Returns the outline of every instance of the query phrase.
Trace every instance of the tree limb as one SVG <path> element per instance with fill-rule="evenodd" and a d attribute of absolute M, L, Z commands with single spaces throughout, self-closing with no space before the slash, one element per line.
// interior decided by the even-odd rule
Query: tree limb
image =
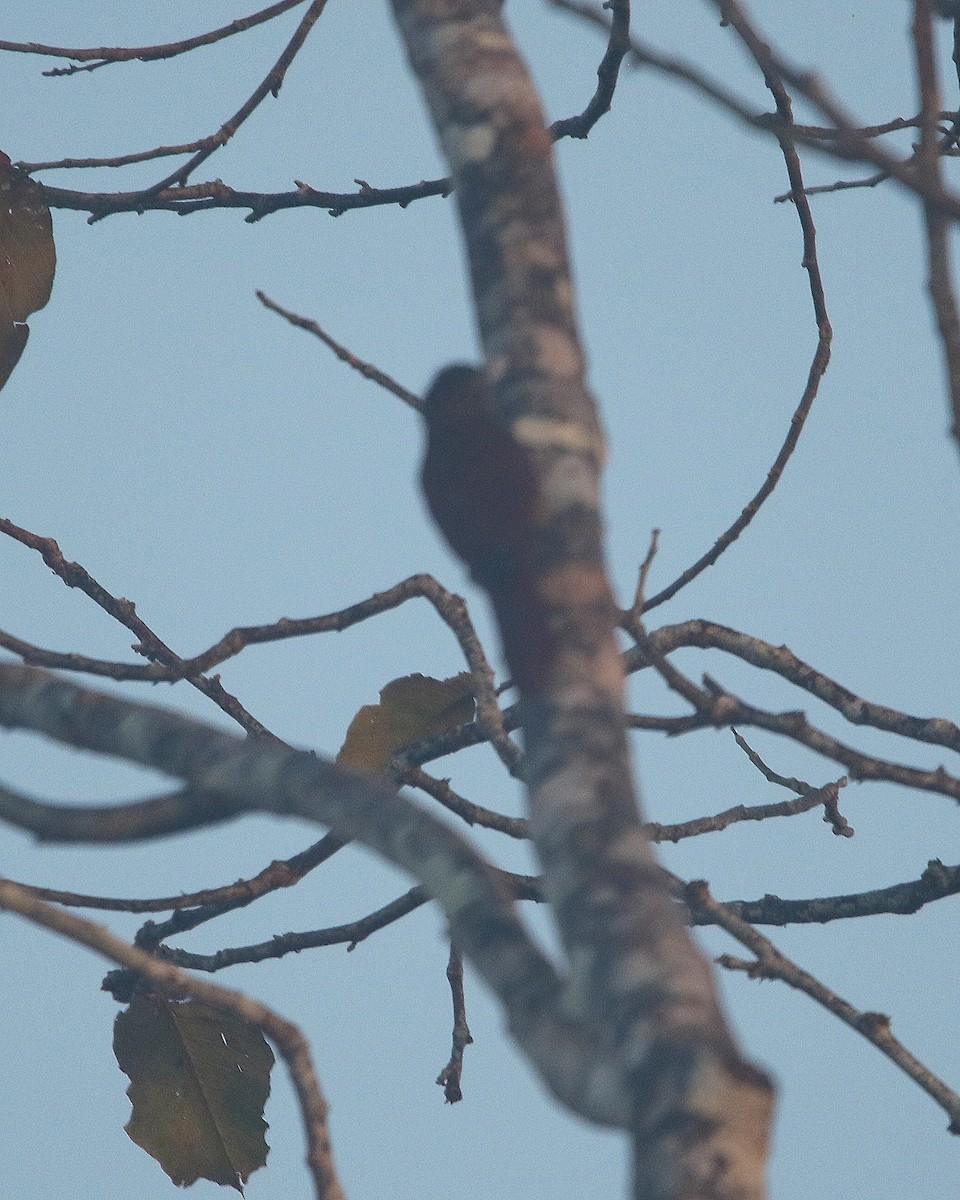
<path fill-rule="evenodd" d="M 566 999 L 566 984 L 520 922 L 509 883 L 460 835 L 378 779 L 353 773 L 310 753 L 256 739 L 245 739 L 171 712 L 82 689 L 37 669 L 0 664 L 0 726 L 32 730 L 64 743 L 135 762 L 177 778 L 220 805 L 221 821 L 249 812 L 268 812 L 330 826 L 339 839 L 360 841 L 418 880 L 444 909 L 454 940 L 504 1004 L 511 1032 L 557 1097 L 590 1120 L 626 1128 L 629 1124 L 629 1104 L 622 1071 L 601 1036 Z M 190 803 L 184 800 L 181 813 L 185 828 L 191 824 Z"/>
<path fill-rule="evenodd" d="M 666 1200 L 691 1195 L 761 1197 L 771 1095 L 769 1080 L 742 1061 L 720 1010 L 711 972 L 691 941 L 645 836 L 631 777 L 623 705 L 623 669 L 615 635 L 617 613 L 604 569 L 598 478 L 605 450 L 597 413 L 584 381 L 584 361 L 576 328 L 561 206 L 552 165 L 551 141 L 533 85 L 492 0 L 394 0 L 394 10 L 454 179 L 492 397 L 490 414 L 528 454 L 539 483 L 538 509 L 526 537 L 529 580 L 511 596 L 490 591 L 510 664 L 520 688 L 533 839 L 573 976 L 568 999 L 577 1013 L 608 1028 L 632 1080 L 636 1160 L 635 1195 Z M 550 658 L 525 676 L 509 653 L 523 638 L 549 628 Z"/>

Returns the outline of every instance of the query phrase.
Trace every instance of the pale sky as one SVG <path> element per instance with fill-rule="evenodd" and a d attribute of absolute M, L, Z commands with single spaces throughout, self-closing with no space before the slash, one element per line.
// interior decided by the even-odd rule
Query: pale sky
<path fill-rule="evenodd" d="M 429 525 L 416 486 L 422 435 L 415 414 L 258 304 L 255 289 L 317 320 L 355 352 L 419 391 L 440 365 L 477 354 L 452 200 L 434 199 L 340 216 L 303 208 L 247 225 L 241 212 L 122 215 L 88 226 L 82 213 L 54 212 L 59 274 L 0 404 L 0 515 L 52 538 L 184 655 L 196 653 L 233 626 L 338 609 L 422 570 L 464 594 L 489 638 L 485 606 Z M 679 86 L 631 68 L 590 140 L 558 146 L 586 348 L 612 451 L 607 487 L 611 571 L 626 602 L 654 526 L 663 530 L 650 590 L 661 588 L 711 544 L 764 479 L 801 392 L 816 338 L 795 211 L 772 200 L 788 186 L 775 141 L 744 129 Z M 960 470 L 923 278 L 920 212 L 890 185 L 816 198 L 820 258 L 835 335 L 834 357 L 793 462 L 752 528 L 711 570 L 652 615 L 651 626 L 705 616 L 789 648 L 860 695 L 923 716 L 957 717 Z M 560 1112 L 507 1041 L 501 1016 L 469 972 L 465 1101 L 448 1108 L 433 1081 L 449 1055 L 450 1020 L 442 921 L 425 909 L 357 948 L 318 950 L 217 976 L 277 1007 L 307 1032 L 330 1105 L 336 1160 L 350 1198 L 626 1196 L 626 1143 Z M 3 921 L 4 1088 L 0 1169 L 4 1193 L 30 1200 L 95 1196 L 166 1200 L 173 1184 L 122 1132 L 130 1108 L 109 1041 L 116 1004 L 98 989 L 105 963 L 11 918 Z M 770 1187 L 775 1200 L 943 1195 L 959 1151 L 937 1106 L 854 1032 L 784 985 L 725 975 L 720 982 L 747 1054 L 773 1071 L 782 1087 Z M 332 0 L 283 87 L 199 173 L 243 189 L 288 190 L 296 178 L 330 191 L 408 183 L 445 174 L 385 3 Z M 259 83 L 299 19 L 293 15 L 167 63 L 119 65 L 62 80 L 41 77 L 50 60 L 5 54 L 3 148 L 15 161 L 110 155 L 190 140 L 214 130 Z M 856 837 L 837 839 L 816 815 L 736 828 L 669 848 L 663 861 L 726 898 L 835 896 L 918 878 L 930 858 L 957 861 L 957 810 L 948 799 L 885 785 L 852 785 L 840 797 Z M 455 641 L 422 601 L 347 632 L 251 649 L 220 669 L 225 686 L 284 740 L 333 755 L 355 711 L 398 674 L 450 675 L 464 668 Z M 955 898 L 914 915 L 765 931 L 781 949 L 859 1008 L 889 1013 L 897 1036 L 950 1085 L 960 1084 Z M 135 848 L 52 850 L 7 830 L 0 873 L 26 882 L 102 894 L 150 897 L 232 882 L 315 841 L 316 829 L 250 820 Z M 759 3 L 751 9 L 793 61 L 820 69 L 865 124 L 916 113 L 906 4 Z M 670 821 L 786 798 L 752 768 L 726 731 L 681 738 L 637 737 L 636 762 L 649 818 Z M 404 891 L 409 883 L 362 852 L 348 849 L 297 887 L 183 938 L 179 945 L 203 951 L 355 919 Z M 0 37 L 72 45 L 150 44 L 200 32 L 242 15 L 233 0 L 141 6 L 38 0 L 6 7 Z M 0 540 L 0 628 L 49 648 L 128 659 L 131 636 L 19 545 Z M 147 796 L 165 781 L 19 734 L 1 735 L 0 780 L 56 801 L 102 802 Z M 515 0 L 505 6 L 554 118 L 580 111 L 592 92 L 603 40 L 544 3 Z M 762 111 L 773 104 L 710 4 L 636 5 L 636 32 L 728 80 Z M 813 699 L 730 658 L 686 650 L 676 660 L 696 678 L 705 670 L 757 705 L 795 709 L 865 751 L 932 768 L 947 752 L 852 728 Z M 248 1184 L 250 1200 L 309 1195 L 299 1118 L 281 1068 L 268 1106 L 270 1165 Z M 520 798 L 489 750 L 477 749 L 434 766 L 471 800 L 519 813 Z M 786 740 L 751 737 L 773 768 L 821 786 L 843 771 Z M 48 172 L 46 183 L 95 190 L 144 186 L 167 171 L 169 159 L 121 172 Z M 226 725 L 226 717 L 186 684 L 119 691 Z M 682 711 L 656 680 L 639 678 L 632 688 L 638 712 Z M 524 849 L 484 834 L 477 839 L 503 865 L 533 868 Z M 808 184 L 867 174 L 807 155 Z M 942 29 L 946 107 L 958 107 L 946 25 Z M 739 952 L 724 935 L 703 935 L 709 953 Z M 139 920 L 109 916 L 110 927 L 132 937 Z"/>

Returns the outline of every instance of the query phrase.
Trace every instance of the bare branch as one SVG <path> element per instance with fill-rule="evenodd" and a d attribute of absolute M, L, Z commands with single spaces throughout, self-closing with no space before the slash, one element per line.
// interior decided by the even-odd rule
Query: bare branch
<path fill-rule="evenodd" d="M 306 0 L 280 0 L 275 3 L 246 17 L 236 19 L 227 25 L 200 35 L 165 44 L 143 47 L 64 48 L 35 42 L 23 43 L 0 40 L 0 50 L 6 51 L 72 59 L 85 66 L 72 65 L 66 68 L 55 68 L 42 73 L 48 76 L 66 76 L 82 71 L 90 71 L 112 63 L 131 61 L 149 62 L 173 57 L 217 42 L 266 22 L 302 4 Z"/>
<path fill-rule="evenodd" d="M 168 146 L 162 145 L 152 149 L 125 154 L 102 157 L 70 158 L 33 162 L 18 162 L 17 167 L 30 173 L 38 171 L 61 169 L 78 169 L 117 168 L 160 158 L 189 154 L 205 148 L 215 149 L 219 146 L 218 135 L 211 135 L 186 143 Z"/>
<path fill-rule="evenodd" d="M 775 646 L 760 639 L 714 622 L 701 619 L 659 628 L 648 635 L 655 649 L 664 655 L 682 647 L 716 648 L 764 670 L 773 672 L 832 707 L 853 725 L 870 727 L 924 743 L 941 746 L 960 753 L 960 727 L 953 721 L 943 718 L 920 718 L 864 699 L 799 658 L 785 645 Z M 633 671 L 647 664 L 642 651 L 638 648 L 626 652 L 627 670 Z"/>
<path fill-rule="evenodd" d="M 185 184 L 196 168 L 233 137 L 239 128 L 268 95 L 278 96 L 287 71 L 325 8 L 327 0 L 312 0 L 288 44 L 266 76 L 247 100 L 220 128 L 212 137 L 213 144 L 204 146 L 186 163 L 154 185 L 144 190 L 143 195 L 149 196 L 171 187 Z"/>
<path fill-rule="evenodd" d="M 902 159 L 888 151 L 875 139 L 860 134 L 860 125 L 816 74 L 797 68 L 776 52 L 748 16 L 743 5 L 736 0 L 710 0 L 721 15 L 722 24 L 733 27 L 746 48 L 765 75 L 778 75 L 814 106 L 836 129 L 839 135 L 835 142 L 817 141 L 819 147 L 834 156 L 872 164 L 884 171 L 908 191 L 933 205 L 953 221 L 960 219 L 960 195 L 933 184 L 917 171 L 915 159 Z"/>
<path fill-rule="evenodd" d="M 403 401 L 417 411 L 422 411 L 422 402 L 421 398 L 398 383 L 390 376 L 375 366 L 359 359 L 344 346 L 333 338 L 314 321 L 285 309 L 272 300 L 261 291 L 256 291 L 257 297 L 266 308 L 282 316 L 292 324 L 311 333 L 318 338 L 333 351 L 339 360 L 346 363 L 365 378 L 374 382 Z"/>
<path fill-rule="evenodd" d="M 886 914 L 911 915 L 927 905 L 960 893 L 960 866 L 946 866 L 937 859 L 930 861 L 919 879 L 861 893 L 797 900 L 785 900 L 773 895 L 767 895 L 756 901 L 725 901 L 722 907 L 752 924 L 769 924 L 780 926 L 795 924 L 823 924 L 834 921 Z M 693 909 L 693 924 L 714 924 L 710 911 Z"/>
<path fill-rule="evenodd" d="M 453 1008 L 453 1021 L 452 1050 L 450 1059 L 437 1078 L 437 1084 L 443 1088 L 446 1101 L 451 1104 L 462 1101 L 461 1082 L 464 1050 L 473 1040 L 467 1023 L 464 991 L 463 968 L 463 961 L 455 946 L 451 944 L 446 975 L 450 985 Z"/>
<path fill-rule="evenodd" d="M 567 136 L 585 140 L 599 119 L 610 110 L 623 58 L 630 47 L 629 27 L 630 23 L 630 0 L 609 0 L 605 7 L 611 12 L 610 33 L 606 51 L 597 70 L 598 86 L 586 109 L 578 116 L 557 120 L 549 128 L 555 141 Z"/>
<path fill-rule="evenodd" d="M 773 771 L 739 733 L 736 729 L 732 729 L 736 742 L 767 780 L 796 792 L 801 796 L 809 799 L 816 798 L 823 803 L 825 812 L 824 821 L 831 825 L 835 836 L 854 837 L 854 829 L 839 812 L 839 789 L 846 786 L 848 782 L 845 776 L 823 788 L 813 788 L 810 784 L 795 778 L 787 778 Z"/>
<path fill-rule="evenodd" d="M 787 435 L 762 485 L 731 526 L 721 535 L 710 549 L 668 586 L 645 602 L 643 609 L 648 611 L 669 599 L 719 559 L 722 553 L 740 536 L 775 489 L 796 447 L 830 360 L 832 330 L 827 311 L 821 274 L 817 257 L 816 230 L 804 187 L 800 162 L 795 143 L 795 131 L 791 100 L 778 73 L 766 73 L 765 81 L 775 100 L 778 120 L 775 132 L 784 158 L 791 187 L 790 196 L 796 208 L 801 227 L 804 251 L 802 265 L 807 272 L 818 337 L 803 393 L 792 417 Z"/>
<path fill-rule="evenodd" d="M 804 187 L 804 195 L 809 196 L 828 194 L 841 191 L 875 187 L 889 179 L 889 173 L 882 171 L 860 179 L 848 180 L 838 180 L 831 184 Z M 774 203 L 782 203 L 794 200 L 792 191 L 774 196 Z"/>
<path fill-rule="evenodd" d="M 69 587 L 80 589 L 101 608 L 137 636 L 139 640 L 133 647 L 135 652 L 169 666 L 180 666 L 183 660 L 152 631 L 136 613 L 136 606 L 132 601 L 114 596 L 104 588 L 80 564 L 65 560 L 56 541 L 33 534 L 4 518 L 0 518 L 0 532 L 38 552 L 48 567 Z M 269 740 L 280 741 L 273 734 L 245 709 L 238 699 L 224 689 L 218 677 L 208 678 L 200 672 L 188 671 L 179 675 L 204 694 L 248 732 Z M 4 634 L 0 643 L 12 649 L 15 641 Z M 126 674 L 126 678 L 139 677 Z"/>
<path fill-rule="evenodd" d="M 748 806 L 741 805 L 735 806 L 713 816 L 706 816 L 671 825 L 652 823 L 645 825 L 645 831 L 652 841 L 657 843 L 667 841 L 675 843 L 687 838 L 724 830 L 735 824 L 748 821 L 756 822 L 774 818 L 793 816 L 836 802 L 837 790 L 843 784 L 833 783 L 803 795 L 794 800 L 764 805 Z"/>
<path fill-rule="evenodd" d="M 332 856 L 342 843 L 331 834 L 327 835 L 287 860 L 275 860 L 254 877 L 231 884 L 161 898 L 127 899 L 94 896 L 23 884 L 25 888 L 38 898 L 69 906 L 136 913 L 218 909 L 213 915 L 247 905 L 262 896 L 282 888 L 293 886 L 312 870 Z M 76 817 L 57 806 L 31 802 L 38 808 L 47 808 L 51 842 L 68 841 L 71 821 L 84 822 L 86 826 L 82 837 L 77 839 L 88 843 L 110 841 L 111 822 L 127 820 L 136 815 L 136 805 L 115 805 L 105 808 L 69 806 L 77 812 Z M 0 819 L 17 828 L 32 829 L 11 808 L 0 808 Z M 187 800 L 189 808 L 204 802 L 201 796 L 180 792 L 178 798 Z M 176 821 L 167 821 L 161 832 L 168 832 L 182 823 L 183 817 L 178 811 Z M 146 831 L 136 835 L 138 841 L 153 835 L 148 823 Z"/>
<path fill-rule="evenodd" d="M 0 880 L 0 909 L 6 909 L 89 948 L 145 978 L 163 994 L 174 997 L 187 997 L 230 1012 L 260 1029 L 275 1045 L 286 1062 L 300 1107 L 308 1144 L 307 1160 L 311 1171 L 317 1200 L 345 1200 L 335 1171 L 327 1121 L 327 1106 L 321 1092 L 307 1041 L 299 1029 L 272 1010 L 242 994 L 212 983 L 195 979 L 177 967 L 159 961 L 137 948 L 127 944 L 103 927 L 42 902 L 12 882 Z"/>
<path fill-rule="evenodd" d="M 723 905 L 713 899 L 705 882 L 688 884 L 686 892 L 692 911 L 708 913 L 714 921 L 754 953 L 755 961 L 750 963 L 725 954 L 716 960 L 728 969 L 745 971 L 751 978 L 779 979 L 809 996 L 867 1039 L 911 1078 L 941 1106 L 950 1118 L 949 1132 L 960 1134 L 960 1096 L 929 1070 L 891 1033 L 890 1018 L 882 1014 L 858 1010 L 782 954 L 771 942 Z"/>
<path fill-rule="evenodd" d="M 751 706 L 705 674 L 702 689 L 686 680 L 683 695 L 696 708 L 704 727 L 730 727 L 748 725 L 774 732 L 808 747 L 824 757 L 844 766 L 852 779 L 859 780 L 884 780 L 920 790 L 945 795 L 960 801 L 960 778 L 950 774 L 941 766 L 929 771 L 865 754 L 810 724 L 803 712 L 793 711 L 776 713 Z M 662 668 L 666 659 L 653 662 L 658 669 Z M 667 664 L 669 670 L 682 679 L 678 672 Z"/>
<path fill-rule="evenodd" d="M 418 885 L 388 904 L 360 919 L 341 925 L 307 932 L 278 934 L 263 943 L 224 948 L 209 954 L 196 953 L 158 944 L 153 952 L 161 959 L 185 968 L 212 973 L 237 965 L 279 959 L 288 954 L 337 945 L 345 945 L 352 950 L 371 935 L 403 918 L 429 902 L 431 898 L 426 889 Z M 163 936 L 171 936 L 179 931 L 167 927 Z"/>
<path fill-rule="evenodd" d="M 631 1109 L 621 1066 L 611 1060 L 608 1042 L 563 999 L 565 985 L 546 956 L 530 938 L 516 911 L 511 884 L 448 826 L 375 778 L 360 776 L 311 754 L 261 740 L 241 738 L 167 711 L 84 690 L 39 670 L 0 663 L 0 726 L 38 731 L 65 743 L 136 762 L 181 779 L 191 787 L 220 800 L 222 821 L 249 811 L 272 812 L 330 826 L 340 840 L 358 840 L 416 878 L 442 904 L 454 938 L 505 1006 L 512 1034 L 558 1098 L 596 1122 L 628 1127 Z"/>
<path fill-rule="evenodd" d="M 468 825 L 491 829 L 517 839 L 529 838 L 529 823 L 525 818 L 511 817 L 468 801 L 453 791 L 448 780 L 437 780 L 430 776 L 419 767 L 407 765 L 398 772 L 398 781 L 417 787 L 438 801 L 443 807 L 461 817 Z"/>
<path fill-rule="evenodd" d="M 156 192 L 85 192 L 44 186 L 44 198 L 51 207 L 90 212 L 92 222 L 117 213 L 127 212 L 141 214 L 148 211 L 167 211 L 183 216 L 202 211 L 236 208 L 251 210 L 245 220 L 250 224 L 276 212 L 301 207 L 325 209 L 333 216 L 339 216 L 348 211 L 396 204 L 403 209 L 416 200 L 434 196 L 448 197 L 453 187 L 449 179 L 422 181 L 417 184 L 376 190 L 366 185 L 356 192 L 346 193 L 321 191 L 300 183 L 293 192 L 269 193 L 236 190 L 218 179 L 206 183 L 167 188 Z"/>

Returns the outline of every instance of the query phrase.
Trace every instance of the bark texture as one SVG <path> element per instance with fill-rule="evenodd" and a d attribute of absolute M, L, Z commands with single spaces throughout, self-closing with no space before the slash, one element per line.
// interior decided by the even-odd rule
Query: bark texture
<path fill-rule="evenodd" d="M 521 586 L 489 588 L 470 550 L 449 539 L 492 595 L 510 665 L 520 686 L 532 834 L 567 956 L 568 977 L 562 1003 L 571 1016 L 603 1030 L 611 1053 L 627 1080 L 637 1163 L 635 1195 L 650 1200 L 756 1200 L 761 1196 L 772 1090 L 764 1074 L 742 1061 L 719 1006 L 710 968 L 691 940 L 644 834 L 632 774 L 623 711 L 623 670 L 615 633 L 616 609 L 605 571 L 598 487 L 605 449 L 595 404 L 587 389 L 551 144 L 538 95 L 493 0 L 393 0 L 394 10 L 454 179 L 489 387 L 483 394 L 484 418 L 523 450 L 536 481 L 536 501 L 516 508 L 525 526 L 510 535 L 525 557 Z M 516 634 L 548 629 L 546 658 L 533 670 Z M 476 497 L 476 503 L 509 508 L 503 497 Z M 517 482 L 517 471 L 506 471 L 502 486 Z"/>

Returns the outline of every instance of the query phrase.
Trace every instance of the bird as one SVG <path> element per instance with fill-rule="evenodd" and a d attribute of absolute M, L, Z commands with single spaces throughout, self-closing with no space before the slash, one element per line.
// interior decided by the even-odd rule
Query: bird
<path fill-rule="evenodd" d="M 548 611 L 538 596 L 535 547 L 538 506 L 538 482 L 530 451 L 511 436 L 510 429 L 493 419 L 486 376 L 480 368 L 457 363 L 438 372 L 425 396 L 423 410 L 428 435 L 420 479 L 429 511 L 451 549 L 466 564 L 474 581 L 486 590 L 496 613 L 508 663 L 520 690 L 541 686 L 553 648 Z"/>
<path fill-rule="evenodd" d="M 536 480 L 528 451 L 513 439 L 508 428 L 495 422 L 489 410 L 487 381 L 481 369 L 458 363 L 439 372 L 426 394 L 423 411 L 427 428 L 427 441 L 421 476 L 424 495 L 433 518 L 453 552 L 466 564 L 474 580 L 491 593 L 514 583 L 525 568 L 525 545 L 536 504 Z"/>

